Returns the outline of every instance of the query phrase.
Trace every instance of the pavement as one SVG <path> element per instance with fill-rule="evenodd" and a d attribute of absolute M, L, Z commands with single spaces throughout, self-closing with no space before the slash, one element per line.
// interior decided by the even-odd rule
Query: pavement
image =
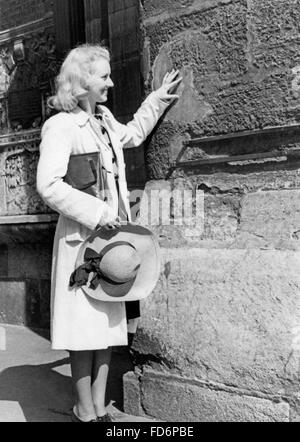
<path fill-rule="evenodd" d="M 73 395 L 68 352 L 62 351 L 53 351 L 50 347 L 49 337 L 45 331 L 33 330 L 23 327 L 0 324 L 0 422 L 70 422 L 70 411 L 73 405 Z M 127 348 L 121 347 L 114 349 L 107 391 L 107 409 L 112 414 L 114 422 L 154 422 L 151 418 L 133 416 L 126 414 L 122 411 L 122 378 L 125 373 L 133 368 Z"/>

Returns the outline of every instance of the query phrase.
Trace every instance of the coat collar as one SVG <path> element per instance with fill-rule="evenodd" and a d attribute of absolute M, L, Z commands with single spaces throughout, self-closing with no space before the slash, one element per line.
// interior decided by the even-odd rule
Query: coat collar
<path fill-rule="evenodd" d="M 82 127 L 86 125 L 89 120 L 90 122 L 91 116 L 81 108 L 78 105 L 75 109 L 68 113 L 72 116 L 74 120 L 78 125 L 78 126 Z M 101 106 L 97 104 L 96 109 L 96 115 L 101 115 L 101 116 L 105 115 L 103 110 Z"/>

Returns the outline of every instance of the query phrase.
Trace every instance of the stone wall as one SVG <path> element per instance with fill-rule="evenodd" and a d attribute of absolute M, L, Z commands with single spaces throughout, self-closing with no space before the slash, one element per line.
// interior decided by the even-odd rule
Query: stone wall
<path fill-rule="evenodd" d="M 57 217 L 41 200 L 37 194 L 35 188 L 36 167 L 38 158 L 38 147 L 40 139 L 40 134 L 38 130 L 29 132 L 20 132 L 0 137 L 0 162 L 1 166 L 0 189 L 1 196 L 0 207 L 0 261 L 1 265 L 0 278 L 0 322 L 28 326 L 38 328 L 49 328 L 50 323 L 49 318 L 50 305 L 49 300 L 53 236 Z"/>
<path fill-rule="evenodd" d="M 0 3 L 0 32 L 15 27 L 22 25 L 29 22 L 43 18 L 46 14 L 52 11 L 53 4 L 53 0 L 2 0 Z"/>
<path fill-rule="evenodd" d="M 38 148 L 40 141 L 40 128 L 47 115 L 46 100 L 53 87 L 53 80 L 58 70 L 52 8 L 52 1 L 27 0 L 23 1 L 7 0 L 0 2 L 0 163 L 1 167 L 0 186 L 0 260 L 1 264 L 0 277 L 0 322 L 40 328 L 49 328 L 49 300 L 53 235 L 57 216 L 45 205 L 37 194 L 35 182 L 38 157 Z"/>
<path fill-rule="evenodd" d="M 300 229 L 299 144 L 299 36 L 300 6 L 296 1 L 267 0 L 263 2 L 254 0 L 160 1 L 143 1 L 144 75 L 146 90 L 158 86 L 165 72 L 172 67 L 179 68 L 184 80 L 178 90 L 180 99 L 165 116 L 147 145 L 146 158 L 149 181 L 146 187 L 146 194 L 158 189 L 204 191 L 204 229 L 192 230 L 185 226 L 167 225 L 151 226 L 159 236 L 163 252 L 163 263 L 160 281 L 152 296 L 143 303 L 141 321 L 133 346 L 137 369 L 125 377 L 125 411 L 155 416 L 170 421 L 299 421 L 299 386 L 300 286 L 299 233 Z M 175 160 L 185 163 L 173 168 Z M 196 144 L 189 141 L 194 138 L 202 138 Z M 188 161 L 208 160 L 192 164 Z M 214 137 L 210 142 L 202 137 Z"/>

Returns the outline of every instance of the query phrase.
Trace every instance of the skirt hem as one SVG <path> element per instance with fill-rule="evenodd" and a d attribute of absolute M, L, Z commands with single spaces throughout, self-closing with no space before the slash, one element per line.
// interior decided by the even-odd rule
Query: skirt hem
<path fill-rule="evenodd" d="M 88 351 L 105 350 L 111 347 L 128 346 L 128 340 L 125 342 L 121 343 L 111 344 L 105 347 L 98 347 L 100 346 L 94 347 L 95 346 L 84 348 L 77 348 L 79 347 L 73 348 L 65 346 L 52 345 L 51 348 L 51 350 L 56 351 Z"/>

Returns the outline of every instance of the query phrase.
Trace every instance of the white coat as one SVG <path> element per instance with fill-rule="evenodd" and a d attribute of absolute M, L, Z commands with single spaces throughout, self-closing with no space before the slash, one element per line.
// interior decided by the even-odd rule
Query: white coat
<path fill-rule="evenodd" d="M 37 190 L 42 198 L 49 206 L 60 214 L 54 240 L 51 285 L 51 340 L 53 349 L 76 350 L 87 350 L 104 349 L 112 346 L 127 345 L 127 326 L 124 302 L 104 302 L 91 299 L 79 288 L 75 290 L 69 288 L 69 278 L 75 267 L 75 263 L 80 245 L 97 225 L 101 217 L 107 209 L 107 203 L 118 214 L 118 196 L 113 173 L 107 174 L 107 184 L 110 196 L 106 203 L 101 199 L 73 188 L 62 180 L 66 174 L 70 155 L 100 151 L 105 170 L 113 171 L 111 150 L 97 127 L 93 118 L 78 106 L 73 112 L 61 112 L 47 120 L 42 129 L 39 161 L 37 171 Z M 159 98 L 157 92 L 152 92 L 142 104 L 130 122 L 125 125 L 117 121 L 107 107 L 100 106 L 104 124 L 110 136 L 117 160 L 120 192 L 130 218 L 123 149 L 141 145 L 157 123 L 168 104 Z"/>

